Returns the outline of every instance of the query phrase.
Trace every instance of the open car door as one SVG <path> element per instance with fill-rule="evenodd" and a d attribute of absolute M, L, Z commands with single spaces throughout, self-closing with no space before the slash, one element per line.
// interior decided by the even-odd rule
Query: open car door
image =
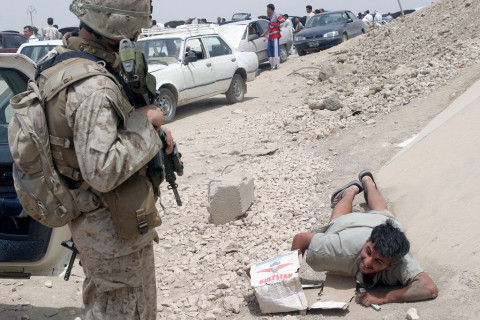
<path fill-rule="evenodd" d="M 18 199 L 13 185 L 12 166 L 13 161 L 8 144 L 8 125 L 13 114 L 12 108 L 9 102 L 11 97 L 26 90 L 28 81 L 33 79 L 36 67 L 35 63 L 26 56 L 19 54 L 0 54 L 0 278 L 26 278 L 39 275 L 59 275 L 64 272 L 71 253 L 71 251 L 61 246 L 61 241 L 70 239 L 71 235 L 68 226 L 53 229 L 42 225 L 24 213 Z"/>

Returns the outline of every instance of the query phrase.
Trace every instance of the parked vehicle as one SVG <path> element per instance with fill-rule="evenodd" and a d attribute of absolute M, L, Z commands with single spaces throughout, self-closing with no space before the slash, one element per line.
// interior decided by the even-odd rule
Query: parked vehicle
<path fill-rule="evenodd" d="M 333 11 L 315 15 L 309 20 L 304 29 L 295 35 L 294 44 L 299 55 L 305 55 L 307 52 L 318 51 L 332 47 L 348 40 L 349 39 L 359 35 L 365 33 L 365 27 L 363 21 L 359 19 L 350 11 Z"/>
<path fill-rule="evenodd" d="M 34 62 L 26 56 L 19 54 L 9 54 L 1 53 L 0 58 L 0 278 L 25 277 L 41 275 L 57 275 L 63 272 L 70 256 L 70 251 L 61 246 L 61 241 L 70 239 L 71 235 L 68 226 L 52 229 L 42 225 L 25 214 L 18 199 L 13 185 L 12 170 L 13 161 L 8 144 L 8 125 L 13 114 L 9 101 L 12 96 L 26 90 L 28 81 L 33 79 L 36 67 Z"/>
<path fill-rule="evenodd" d="M 269 25 L 268 20 L 258 19 L 259 20 L 240 21 L 222 25 L 218 28 L 218 32 L 231 44 L 236 51 L 245 52 L 255 52 L 259 63 L 263 63 L 268 61 L 267 49 L 268 39 L 268 33 L 264 37 L 260 37 L 261 35 Z M 291 29 L 287 28 L 281 28 L 280 49 L 280 59 L 281 63 L 286 61 L 293 43 L 293 33 Z"/>
<path fill-rule="evenodd" d="M 251 13 L 234 13 L 231 20 L 233 21 L 250 20 L 251 18 Z"/>
<path fill-rule="evenodd" d="M 156 77 L 158 94 L 156 104 L 164 109 L 164 120 L 168 122 L 173 120 L 178 106 L 208 98 L 220 94 L 225 94 L 229 103 L 242 102 L 247 89 L 246 83 L 255 79 L 258 67 L 258 61 L 255 54 L 251 52 L 235 52 L 222 37 L 210 27 L 184 27 L 179 29 L 167 29 L 157 32 L 148 31 L 144 35 L 148 36 L 137 41 L 138 45 L 145 54 L 148 64 L 150 73 Z"/>
<path fill-rule="evenodd" d="M 27 56 L 36 62 L 46 55 L 49 51 L 53 49 L 57 46 L 63 45 L 62 40 L 48 40 L 46 41 L 38 41 L 30 43 L 24 43 L 18 48 L 17 53 L 23 54 Z"/>
<path fill-rule="evenodd" d="M 24 35 L 17 32 L 7 31 L 3 31 L 5 32 L 0 32 L 0 53 L 15 53 L 20 46 L 28 40 Z"/>

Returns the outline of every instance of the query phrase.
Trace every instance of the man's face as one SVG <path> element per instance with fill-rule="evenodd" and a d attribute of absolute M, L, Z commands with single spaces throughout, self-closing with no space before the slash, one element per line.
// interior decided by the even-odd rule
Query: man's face
<path fill-rule="evenodd" d="M 375 244 L 370 241 L 370 237 L 366 242 L 361 252 L 360 263 L 359 267 L 362 274 L 375 274 L 383 270 L 387 270 L 391 268 L 395 264 L 391 264 L 389 259 L 384 257 L 378 253 L 375 249 Z"/>
<path fill-rule="evenodd" d="M 268 17 L 272 16 L 274 12 L 271 8 L 267 7 L 267 15 Z"/>
<path fill-rule="evenodd" d="M 308 8 L 306 8 L 307 15 L 308 14 L 312 12 L 312 9 Z"/>
<path fill-rule="evenodd" d="M 27 28 L 24 28 L 24 35 L 27 39 L 28 38 L 33 35 L 33 31 L 31 31 Z"/>

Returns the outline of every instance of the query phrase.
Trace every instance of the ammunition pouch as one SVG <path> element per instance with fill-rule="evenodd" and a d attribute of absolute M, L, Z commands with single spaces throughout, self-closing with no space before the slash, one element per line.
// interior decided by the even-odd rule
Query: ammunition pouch
<path fill-rule="evenodd" d="M 147 233 L 150 230 L 161 225 L 162 222 L 155 204 L 156 199 L 151 181 L 145 175 L 146 171 L 144 167 L 140 172 L 135 174 L 119 186 L 113 190 L 103 194 L 103 198 L 111 213 L 113 222 L 118 235 L 123 239 L 128 240 Z"/>

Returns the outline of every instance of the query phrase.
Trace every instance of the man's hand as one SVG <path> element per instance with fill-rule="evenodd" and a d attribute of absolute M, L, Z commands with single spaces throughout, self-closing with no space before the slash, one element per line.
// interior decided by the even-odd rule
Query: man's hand
<path fill-rule="evenodd" d="M 386 293 L 384 292 L 364 292 L 366 293 L 361 293 L 357 295 L 356 300 L 359 303 L 365 306 L 365 307 L 369 307 L 373 304 L 381 305 L 382 304 L 386 303 Z"/>
<path fill-rule="evenodd" d="M 300 250 L 303 256 L 305 252 L 308 248 L 310 244 L 311 240 L 315 234 L 316 233 L 302 233 L 295 235 L 295 236 L 293 240 L 291 249 L 292 251 L 296 250 Z"/>
<path fill-rule="evenodd" d="M 135 110 L 140 113 L 146 117 L 148 121 L 152 124 L 157 132 L 159 131 L 163 123 L 164 118 L 161 109 L 154 105 L 149 105 L 139 108 Z"/>
<path fill-rule="evenodd" d="M 172 153 L 173 151 L 173 141 L 174 143 L 173 137 L 170 130 L 167 128 L 162 126 L 161 129 L 165 132 L 167 144 L 165 147 L 165 152 L 167 155 Z"/>
<path fill-rule="evenodd" d="M 436 298 L 438 294 L 438 290 L 435 284 L 429 276 L 424 271 L 415 277 L 412 282 L 402 289 L 394 290 L 387 292 L 369 292 L 358 294 L 356 299 L 358 303 L 360 303 L 368 307 L 372 304 L 399 303 L 399 302 L 418 301 Z"/>

